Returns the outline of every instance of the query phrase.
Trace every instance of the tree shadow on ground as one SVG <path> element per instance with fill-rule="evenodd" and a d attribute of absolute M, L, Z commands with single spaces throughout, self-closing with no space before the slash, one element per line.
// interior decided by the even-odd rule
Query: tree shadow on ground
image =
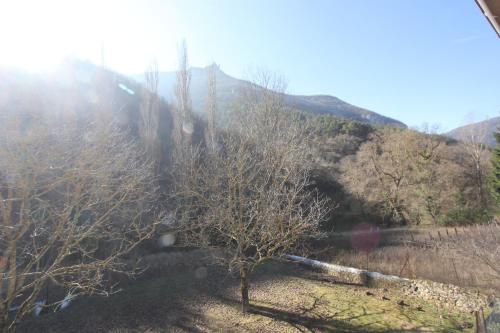
<path fill-rule="evenodd" d="M 373 321 L 358 325 L 353 325 L 349 323 L 350 320 L 362 317 L 363 315 L 355 316 L 347 318 L 342 318 L 341 320 L 335 319 L 333 315 L 327 316 L 310 316 L 303 314 L 299 314 L 270 307 L 251 305 L 251 313 L 267 317 L 287 323 L 296 329 L 301 332 L 339 332 L 343 333 L 352 332 L 378 332 L 382 333 L 411 332 L 423 332 L 425 327 L 418 327 L 411 329 L 405 329 L 401 328 L 397 329 L 375 329 L 369 326 L 380 323 L 379 321 Z M 433 332 L 449 332 L 449 330 L 435 328 L 437 329 L 430 331 Z M 427 325 L 424 331 L 429 332 L 429 328 Z M 383 314 L 384 312 L 370 314 L 372 315 Z"/>
<path fill-rule="evenodd" d="M 66 309 L 59 312 L 46 314 L 37 318 L 29 318 L 17 328 L 18 332 L 119 332 L 203 332 L 199 325 L 204 319 L 196 305 L 214 298 L 219 293 L 236 285 L 237 281 L 229 277 L 218 267 L 202 267 L 206 269 L 206 273 L 202 277 L 196 267 L 176 266 L 157 274 L 151 271 L 134 281 L 128 281 L 122 286 L 123 290 L 108 297 L 91 296 L 78 299 Z"/>
<path fill-rule="evenodd" d="M 387 328 L 374 328 L 374 325 L 382 326 L 384 322 L 377 320 L 367 320 L 367 317 L 375 317 L 378 315 L 382 315 L 387 311 L 383 310 L 374 313 L 370 313 L 363 307 L 363 313 L 346 317 L 344 313 L 346 310 L 328 314 L 321 312 L 322 301 L 321 297 L 314 297 L 314 301 L 312 305 L 297 311 L 291 311 L 282 309 L 279 305 L 271 304 L 263 305 L 251 304 L 249 310 L 250 314 L 262 316 L 284 323 L 300 332 L 337 332 L 342 333 L 365 332 L 390 333 L 403 332 L 437 332 L 442 333 L 450 331 L 445 329 L 435 328 L 434 329 L 428 326 L 422 327 L 414 327 L 410 329 L 398 328 L 399 329 Z M 224 303 L 238 307 L 239 303 L 236 299 L 223 298 Z M 350 322 L 354 320 L 364 319 L 364 324 Z"/>
<path fill-rule="evenodd" d="M 82 298 L 63 311 L 29 319 L 18 327 L 18 332 L 114 332 L 118 333 L 141 332 L 188 332 L 225 331 L 232 330 L 230 321 L 221 313 L 219 320 L 205 317 L 202 310 L 203 306 L 222 305 L 232 309 L 233 320 L 240 320 L 238 313 L 240 306 L 237 290 L 239 281 L 222 268 L 215 266 L 192 266 L 187 265 L 157 272 L 151 271 L 137 281 L 131 283 L 121 292 L 106 298 L 98 297 Z M 298 331 L 307 332 L 419 332 L 419 328 L 410 330 L 398 329 L 372 329 L 385 324 L 378 321 L 384 310 L 369 313 L 365 310 L 354 316 L 349 316 L 348 310 L 337 310 L 320 297 L 311 294 L 314 299 L 311 306 L 308 301 L 293 308 L 278 304 L 267 303 L 255 298 L 250 310 L 250 314 L 269 318 Z M 278 262 L 272 262 L 258 270 L 250 282 L 256 286 L 264 282 L 281 281 L 287 277 L 304 278 L 307 274 L 297 269 L 296 265 Z M 433 332 L 445 332 L 437 328 Z M 361 317 L 363 323 L 356 323 Z M 315 276 L 308 279 L 315 280 Z"/>

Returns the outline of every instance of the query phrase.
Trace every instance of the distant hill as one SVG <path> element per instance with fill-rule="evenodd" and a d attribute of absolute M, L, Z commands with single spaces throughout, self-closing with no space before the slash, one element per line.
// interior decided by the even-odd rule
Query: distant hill
<path fill-rule="evenodd" d="M 87 62 L 74 59 L 68 59 L 64 63 L 50 71 L 41 73 L 31 73 L 8 67 L 0 67 L 0 116 L 8 115 L 14 113 L 30 118 L 36 117 L 38 113 L 50 113 L 56 115 L 71 114 L 76 121 L 82 121 L 105 113 L 112 114 L 117 125 L 124 126 L 133 133 L 137 133 L 138 127 L 141 85 L 129 78 L 112 71 L 104 69 Z"/>
<path fill-rule="evenodd" d="M 468 133 L 481 133 L 484 138 L 483 143 L 492 147 L 496 145 L 496 141 L 493 134 L 496 130 L 500 128 L 500 116 L 498 117 L 490 118 L 490 119 L 456 128 L 445 135 L 458 140 L 464 135 Z"/>
<path fill-rule="evenodd" d="M 284 97 L 288 106 L 301 111 L 314 114 L 328 114 L 343 118 L 349 119 L 376 125 L 391 125 L 401 127 L 406 127 L 405 124 L 397 120 L 389 118 L 374 112 L 348 103 L 336 97 L 327 95 L 314 95 L 310 96 L 290 95 L 286 94 Z M 220 113 L 226 113 L 237 100 L 241 88 L 252 83 L 232 77 L 228 75 L 218 68 L 216 73 L 217 83 L 217 100 Z M 193 110 L 198 113 L 203 113 L 207 94 L 207 68 L 201 68 L 193 67 L 191 70 L 191 94 Z M 173 93 L 176 79 L 176 72 L 159 72 L 159 93 L 168 101 L 173 101 L 175 97 Z M 139 82 L 143 82 L 143 75 L 135 75 L 131 76 Z"/>

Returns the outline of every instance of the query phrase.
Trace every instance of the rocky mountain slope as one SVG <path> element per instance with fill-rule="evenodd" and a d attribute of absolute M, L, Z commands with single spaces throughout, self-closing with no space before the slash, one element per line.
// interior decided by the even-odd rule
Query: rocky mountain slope
<path fill-rule="evenodd" d="M 470 124 L 454 129 L 446 134 L 446 135 L 455 139 L 459 140 L 465 136 L 472 134 L 478 135 L 482 142 L 490 147 L 494 147 L 496 143 L 493 133 L 500 129 L 500 115 L 483 121 Z"/>
<path fill-rule="evenodd" d="M 322 95 L 302 96 L 285 94 L 285 100 L 289 107 L 305 112 L 315 114 L 329 114 L 343 118 L 364 122 L 376 125 L 391 125 L 401 127 L 406 127 L 406 125 L 399 121 L 379 114 L 369 110 L 350 104 L 334 96 Z M 219 112 L 225 113 L 237 102 L 241 89 L 253 83 L 229 76 L 217 67 L 216 73 L 217 83 L 217 100 L 219 108 Z M 199 68 L 195 67 L 191 69 L 191 95 L 193 108 L 195 112 L 202 113 L 205 105 L 207 93 L 207 78 L 208 68 Z M 159 72 L 159 91 L 161 95 L 169 101 L 173 101 L 176 76 L 176 72 Z M 140 82 L 143 81 L 143 75 L 134 75 L 133 78 Z"/>

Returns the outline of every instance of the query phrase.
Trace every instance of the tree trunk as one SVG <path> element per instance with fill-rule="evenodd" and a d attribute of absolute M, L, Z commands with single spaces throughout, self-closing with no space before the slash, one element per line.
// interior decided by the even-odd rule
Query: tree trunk
<path fill-rule="evenodd" d="M 249 303 L 249 295 L 248 290 L 249 292 L 248 275 L 248 267 L 244 266 L 240 268 L 240 282 L 241 296 L 241 300 L 242 312 L 245 313 L 248 311 Z"/>

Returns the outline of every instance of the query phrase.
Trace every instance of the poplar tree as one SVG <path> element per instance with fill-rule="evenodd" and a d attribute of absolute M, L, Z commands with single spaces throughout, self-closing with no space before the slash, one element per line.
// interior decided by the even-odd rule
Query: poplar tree
<path fill-rule="evenodd" d="M 490 188 L 492 197 L 494 201 L 497 205 L 497 209 L 500 205 L 500 130 L 499 130 L 494 134 L 497 142 L 495 149 L 494 149 L 491 157 L 492 169 L 490 179 Z"/>

